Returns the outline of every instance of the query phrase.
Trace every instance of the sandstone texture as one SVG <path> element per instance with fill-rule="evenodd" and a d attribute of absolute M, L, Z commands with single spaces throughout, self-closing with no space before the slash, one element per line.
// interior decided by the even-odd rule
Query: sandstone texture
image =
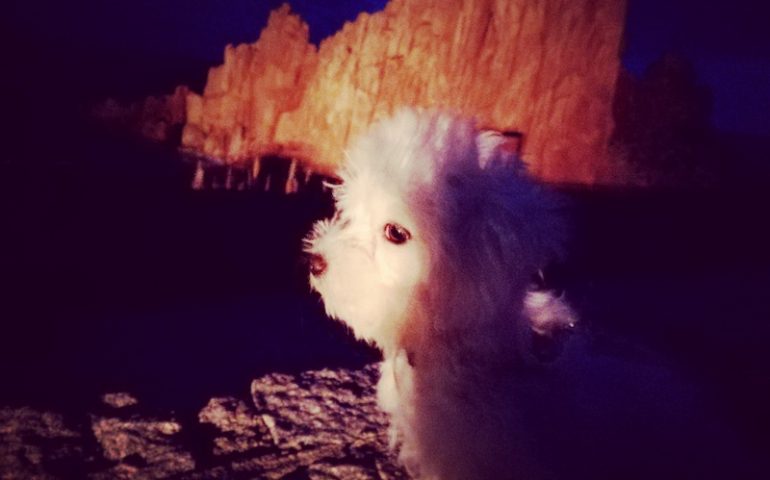
<path fill-rule="evenodd" d="M 589 184 L 625 182 L 624 170 L 615 165 L 607 147 L 613 128 L 612 106 L 619 69 L 619 52 L 625 16 L 625 2 L 613 0 L 392 0 L 381 13 L 363 14 L 316 48 L 308 41 L 308 26 L 285 5 L 274 11 L 256 44 L 226 47 L 223 65 L 211 69 L 203 94 L 188 93 L 182 148 L 229 164 L 258 161 L 262 155 L 279 155 L 299 160 L 309 170 L 328 173 L 341 161 L 345 145 L 374 121 L 403 106 L 444 108 L 477 118 L 480 126 L 523 134 L 523 156 L 535 175 L 546 181 Z"/>
<path fill-rule="evenodd" d="M 290 154 L 291 142 L 276 144 L 275 130 L 280 116 L 299 107 L 307 92 L 307 87 L 316 70 L 317 60 L 316 48 L 308 40 L 308 25 L 290 11 L 286 3 L 270 15 L 268 22 L 256 44 L 228 45 L 225 50 L 223 65 L 210 69 L 203 95 L 189 94 L 187 100 L 187 119 L 182 138 L 182 146 L 196 153 L 233 163 L 249 161 L 269 153 L 281 153 Z"/>
<path fill-rule="evenodd" d="M 197 419 L 182 420 L 171 415 L 160 415 L 143 408 L 141 401 L 126 393 L 104 394 L 99 412 L 60 413 L 26 408 L 0 407 L 0 478 L 5 480 L 74 478 L 107 479 L 152 479 L 167 478 L 190 479 L 254 478 L 267 479 L 408 479 L 388 449 L 386 416 L 376 408 L 374 387 L 378 373 L 376 364 L 360 370 L 325 370 L 305 372 L 299 375 L 271 374 L 252 381 L 250 400 L 231 397 L 214 397 L 198 413 Z"/>

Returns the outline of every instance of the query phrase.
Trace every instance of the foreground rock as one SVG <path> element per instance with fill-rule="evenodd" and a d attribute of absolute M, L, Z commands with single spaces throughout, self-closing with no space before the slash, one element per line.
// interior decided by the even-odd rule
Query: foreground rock
<path fill-rule="evenodd" d="M 327 370 L 306 372 L 298 376 L 282 374 L 268 375 L 252 382 L 252 401 L 229 397 L 212 398 L 199 413 L 197 421 L 184 422 L 171 416 L 159 417 L 143 412 L 141 402 L 126 393 L 107 394 L 103 398 L 104 405 L 99 413 L 82 412 L 70 418 L 58 413 L 25 408 L 0 408 L 0 479 L 21 479 L 89 478 L 96 479 L 129 478 L 171 478 L 217 479 L 222 478 L 397 479 L 407 478 L 388 451 L 386 417 L 377 409 L 374 394 L 377 366 L 370 366 L 359 371 Z"/>
<path fill-rule="evenodd" d="M 44 479 L 66 477 L 75 477 L 84 472 L 83 467 L 94 459 L 88 453 L 90 443 L 79 429 L 74 429 L 64 421 L 62 415 L 56 413 L 39 411 L 25 407 L 13 409 L 9 408 L 0 408 L 0 479 Z"/>

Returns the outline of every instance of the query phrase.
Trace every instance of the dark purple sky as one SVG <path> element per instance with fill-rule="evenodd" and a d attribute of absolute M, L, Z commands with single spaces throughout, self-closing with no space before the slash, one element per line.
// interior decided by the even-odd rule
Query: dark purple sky
<path fill-rule="evenodd" d="M 220 61 L 224 44 L 255 41 L 272 8 L 281 4 L 282 0 L 91 0 L 75 2 L 47 0 L 20 1 L 11 7 L 4 22 L 10 22 L 17 42 L 29 42 L 53 49 L 59 54 L 101 56 L 107 64 L 110 56 L 145 57 L 165 62 L 193 62 L 214 64 Z M 770 135 L 770 38 L 769 7 L 760 1 L 629 0 L 626 49 L 623 63 L 635 73 L 640 73 L 652 61 L 668 51 L 679 53 L 694 63 L 700 80 L 714 91 L 714 124 L 724 130 Z M 310 24 L 312 40 L 316 41 L 332 33 L 362 10 L 374 11 L 382 8 L 386 0 L 289 0 L 293 7 Z"/>
<path fill-rule="evenodd" d="M 770 135 L 770 3 L 759 0 L 725 0 L 720 2 L 705 0 L 630 0 L 626 30 L 626 50 L 624 54 L 624 64 L 635 73 L 640 73 L 652 61 L 669 51 L 682 55 L 694 64 L 700 81 L 710 87 L 714 95 L 714 124 L 724 130 Z"/>

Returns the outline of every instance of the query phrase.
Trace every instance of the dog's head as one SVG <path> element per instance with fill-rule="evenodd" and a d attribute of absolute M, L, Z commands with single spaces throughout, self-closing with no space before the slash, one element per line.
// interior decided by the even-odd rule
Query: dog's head
<path fill-rule="evenodd" d="M 477 331 L 495 332 L 503 338 L 515 334 L 527 288 L 536 272 L 560 251 L 563 232 L 551 198 L 527 177 L 520 163 L 503 149 L 503 137 L 477 131 L 473 122 L 442 113 L 405 110 L 378 124 L 352 144 L 340 176 L 343 182 L 334 188 L 337 212 L 333 219 L 318 222 L 306 242 L 311 261 L 310 285 L 322 295 L 328 314 L 348 324 L 358 337 L 377 343 L 387 353 L 427 334 L 457 338 L 477 338 Z"/>

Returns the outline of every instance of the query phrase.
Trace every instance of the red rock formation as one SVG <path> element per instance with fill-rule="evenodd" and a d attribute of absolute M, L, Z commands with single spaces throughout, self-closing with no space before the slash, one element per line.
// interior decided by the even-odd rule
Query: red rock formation
<path fill-rule="evenodd" d="M 273 12 L 257 43 L 226 48 L 224 64 L 211 70 L 204 94 L 188 96 L 188 121 L 183 134 L 183 147 L 232 163 L 266 153 L 281 153 L 309 161 L 317 170 L 330 171 L 337 164 L 348 141 L 375 120 L 404 105 L 449 108 L 477 118 L 486 127 L 524 132 L 523 155 L 536 175 L 548 181 L 590 183 L 623 181 L 623 172 L 615 172 L 606 147 L 613 128 L 611 107 L 619 65 L 619 48 L 624 23 L 625 3 L 617 0 L 392 0 L 382 12 L 362 15 L 322 43 L 317 52 L 307 41 L 308 27 L 285 6 Z"/>
<path fill-rule="evenodd" d="M 255 44 L 226 47 L 223 65 L 210 69 L 203 95 L 189 94 L 187 101 L 187 123 L 183 132 L 182 145 L 188 150 L 231 163 L 254 159 L 264 154 L 279 153 L 291 145 L 291 141 L 275 144 L 275 130 L 279 116 L 285 112 L 297 109 L 305 96 L 309 80 L 315 73 L 317 61 L 317 50 L 308 40 L 308 26 L 290 11 L 287 4 L 271 13 L 268 23 Z"/>

